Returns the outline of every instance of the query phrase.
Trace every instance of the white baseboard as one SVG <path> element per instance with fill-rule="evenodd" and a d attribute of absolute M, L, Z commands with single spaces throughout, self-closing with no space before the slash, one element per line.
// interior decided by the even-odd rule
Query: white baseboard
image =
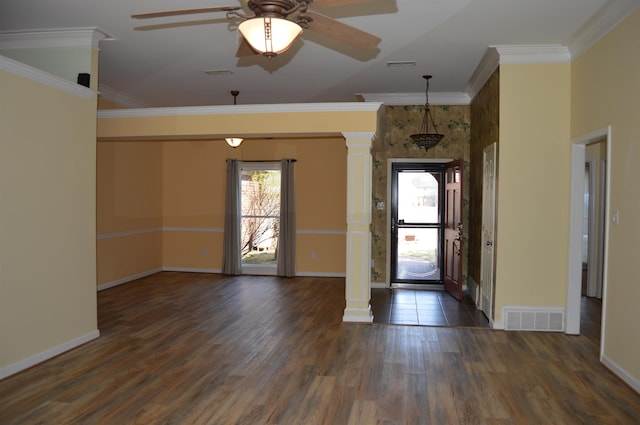
<path fill-rule="evenodd" d="M 198 273 L 214 273 L 218 274 L 222 273 L 221 269 L 201 268 L 176 267 L 162 267 L 161 271 L 185 272 Z"/>
<path fill-rule="evenodd" d="M 0 370 L 0 380 L 40 363 L 79 346 L 99 337 L 99 330 L 94 330 L 84 335 L 61 344 L 26 358 L 1 369 Z"/>
<path fill-rule="evenodd" d="M 163 271 L 163 269 L 153 269 L 133 275 L 125 277 L 115 280 L 101 284 L 97 286 L 97 291 L 99 291 L 127 283 L 134 280 L 141 278 Z"/>
<path fill-rule="evenodd" d="M 640 393 L 640 380 L 636 378 L 629 373 L 624 369 L 612 360 L 603 354 L 600 361 L 617 376 L 636 391 L 636 392 Z"/>
<path fill-rule="evenodd" d="M 490 319 L 489 321 L 489 325 L 491 329 L 500 330 L 504 330 L 504 324 L 502 321 L 498 322 L 494 322 L 493 319 Z"/>
<path fill-rule="evenodd" d="M 222 269 L 204 268 L 174 267 L 163 267 L 158 269 L 154 269 L 146 271 L 101 284 L 97 286 L 97 291 L 101 291 L 113 287 L 127 283 L 150 275 L 165 271 L 182 272 L 203 273 L 222 274 Z M 345 278 L 347 274 L 340 272 L 296 272 L 296 276 L 305 277 L 326 277 Z"/>
<path fill-rule="evenodd" d="M 336 272 L 303 272 L 297 271 L 295 276 L 306 277 L 323 277 L 340 278 L 344 278 L 346 277 L 346 273 Z"/>
<path fill-rule="evenodd" d="M 381 282 L 371 282 L 370 285 L 371 288 L 382 289 L 389 289 L 390 287 L 387 283 Z"/>
<path fill-rule="evenodd" d="M 474 302 L 474 303 L 478 308 L 480 305 L 480 288 L 477 282 L 470 276 L 468 276 L 467 281 L 467 290 L 469 295 Z"/>

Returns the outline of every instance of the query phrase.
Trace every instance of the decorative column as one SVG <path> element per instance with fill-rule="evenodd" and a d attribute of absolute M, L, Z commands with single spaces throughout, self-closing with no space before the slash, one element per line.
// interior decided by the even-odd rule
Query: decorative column
<path fill-rule="evenodd" d="M 346 283 L 345 288 L 346 306 L 343 318 L 343 322 L 356 322 L 371 323 L 373 319 L 370 303 L 370 280 L 371 270 L 370 266 L 371 250 L 370 232 L 372 187 L 371 188 L 372 169 L 371 145 L 375 133 L 369 132 L 360 133 L 343 133 L 345 138 L 348 151 L 347 158 L 347 212 Z"/>

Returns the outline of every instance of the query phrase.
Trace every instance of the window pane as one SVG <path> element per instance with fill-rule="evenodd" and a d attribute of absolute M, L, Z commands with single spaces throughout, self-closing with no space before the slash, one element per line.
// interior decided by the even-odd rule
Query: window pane
<path fill-rule="evenodd" d="M 251 264 L 276 264 L 276 251 L 278 239 L 278 232 L 279 218 L 253 217 L 242 217 L 242 263 Z"/>
<path fill-rule="evenodd" d="M 439 215 L 438 198 L 439 190 L 438 174 L 420 171 L 412 171 L 402 171 L 398 173 L 398 218 L 399 222 L 410 223 L 438 223 L 440 220 Z"/>
<path fill-rule="evenodd" d="M 241 175 L 241 187 L 242 191 L 241 206 L 242 211 L 241 224 L 241 248 L 242 264 L 265 264 L 276 265 L 280 203 L 280 171 L 271 169 L 257 169 L 253 166 L 252 169 L 243 169 Z"/>
<path fill-rule="evenodd" d="M 397 279 L 441 280 L 441 271 L 438 265 L 440 256 L 438 237 L 438 229 L 434 228 L 398 228 L 397 273 Z"/>

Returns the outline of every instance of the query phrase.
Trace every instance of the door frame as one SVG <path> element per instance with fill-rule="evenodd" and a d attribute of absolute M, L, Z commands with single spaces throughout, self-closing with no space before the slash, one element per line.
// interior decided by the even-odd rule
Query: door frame
<path fill-rule="evenodd" d="M 450 162 L 454 160 L 453 158 L 389 158 L 387 161 L 387 205 L 386 224 L 387 234 L 389 234 L 389 229 L 391 229 L 391 214 L 389 209 L 391 204 L 392 194 L 392 167 L 394 163 L 424 163 L 441 164 Z M 391 288 L 391 238 L 387 236 L 386 241 L 386 246 L 385 283 L 387 288 Z M 420 289 L 442 289 L 442 284 L 409 284 L 411 288 Z"/>
<path fill-rule="evenodd" d="M 572 140 L 571 151 L 570 219 L 569 224 L 569 245 L 567 287 L 567 300 L 565 313 L 565 334 L 580 334 L 581 299 L 582 281 L 582 247 L 584 199 L 584 186 L 586 150 L 586 145 L 602 140 L 606 140 L 606 157 L 611 158 L 611 125 L 597 130 Z M 611 161 L 607 160 L 606 165 L 606 184 L 604 204 L 605 213 L 604 222 L 603 281 L 600 356 L 602 360 L 605 338 L 606 304 L 608 281 L 608 269 L 610 206 Z"/>

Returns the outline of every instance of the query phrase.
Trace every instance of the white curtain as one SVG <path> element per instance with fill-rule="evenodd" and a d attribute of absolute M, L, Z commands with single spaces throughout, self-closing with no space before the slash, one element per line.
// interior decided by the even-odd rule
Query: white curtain
<path fill-rule="evenodd" d="M 241 274 L 241 254 L 240 250 L 241 232 L 240 214 L 241 210 L 241 191 L 239 174 L 241 166 L 241 162 L 234 159 L 227 159 L 225 210 L 222 274 L 237 275 Z"/>
<path fill-rule="evenodd" d="M 277 268 L 277 272 L 278 276 L 292 277 L 295 276 L 296 225 L 295 193 L 294 186 L 294 166 L 295 160 L 291 159 L 283 159 L 281 162 L 281 189 L 280 212 L 280 225 L 278 241 Z"/>

